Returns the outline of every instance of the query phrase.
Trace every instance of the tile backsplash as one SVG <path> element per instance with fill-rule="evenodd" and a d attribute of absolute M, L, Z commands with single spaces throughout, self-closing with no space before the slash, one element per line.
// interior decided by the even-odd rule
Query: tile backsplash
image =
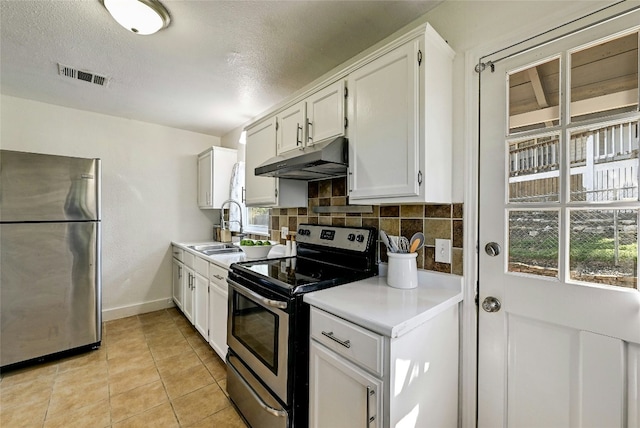
<path fill-rule="evenodd" d="M 281 227 L 286 226 L 291 231 L 296 231 L 299 224 L 305 223 L 325 225 L 364 227 L 374 227 L 378 230 L 382 229 L 390 235 L 400 235 L 410 238 L 415 232 L 422 231 L 425 236 L 425 246 L 419 251 L 417 260 L 418 268 L 461 275 L 463 274 L 463 204 L 456 204 L 374 205 L 372 213 L 313 213 L 313 206 L 344 206 L 348 204 L 346 185 L 346 177 L 308 182 L 308 207 L 281 209 L 275 208 L 270 210 L 270 227 L 271 239 L 284 243 L 280 236 Z M 435 239 L 450 239 L 452 243 L 452 263 L 436 263 L 435 258 Z M 386 247 L 380 242 L 378 248 L 378 259 L 387 262 Z"/>

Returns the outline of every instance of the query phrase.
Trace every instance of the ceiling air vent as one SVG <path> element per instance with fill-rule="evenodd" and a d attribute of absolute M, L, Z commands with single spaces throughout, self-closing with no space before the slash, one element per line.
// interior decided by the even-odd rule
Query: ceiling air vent
<path fill-rule="evenodd" d="M 80 70 L 58 63 L 59 75 L 73 79 L 80 80 L 95 84 L 101 86 L 107 86 L 109 82 L 109 78 L 89 71 L 84 71 Z"/>

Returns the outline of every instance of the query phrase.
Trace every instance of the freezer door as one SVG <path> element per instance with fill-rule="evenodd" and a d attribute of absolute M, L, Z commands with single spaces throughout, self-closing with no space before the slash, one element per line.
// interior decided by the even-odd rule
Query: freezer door
<path fill-rule="evenodd" d="M 0 150 L 0 222 L 84 220 L 99 220 L 99 188 L 100 162 L 96 159 L 87 159 Z"/>
<path fill-rule="evenodd" d="M 99 342 L 101 338 L 101 311 L 100 256 L 99 252 L 100 222 L 69 222 L 65 223 L 0 224 L 0 367 Z"/>

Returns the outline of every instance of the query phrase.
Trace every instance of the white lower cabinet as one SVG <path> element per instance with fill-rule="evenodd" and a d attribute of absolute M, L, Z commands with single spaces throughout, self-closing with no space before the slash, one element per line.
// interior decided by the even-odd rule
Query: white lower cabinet
<path fill-rule="evenodd" d="M 312 339 L 310 351 L 310 427 L 319 427 L 347 428 L 356 427 L 381 427 L 382 405 L 381 394 L 383 390 L 382 381 L 336 354 Z"/>
<path fill-rule="evenodd" d="M 224 362 L 227 351 L 227 325 L 228 303 L 228 289 L 227 282 L 228 270 L 216 264 L 212 263 L 206 258 L 199 257 L 181 248 L 174 245 L 172 249 L 173 256 L 172 263 L 172 296 L 175 304 Z"/>
<path fill-rule="evenodd" d="M 450 308 L 397 337 L 384 336 L 354 323 L 312 306 L 311 313 L 310 373 L 309 377 L 310 427 L 397 427 L 401 426 L 420 427 L 457 427 L 458 415 L 458 306 Z"/>
<path fill-rule="evenodd" d="M 228 274 L 227 270 L 216 265 L 210 263 L 210 275 L 209 312 L 209 344 L 220 357 L 224 361 L 227 351 L 227 325 L 228 303 L 228 288 L 226 280 Z"/>
<path fill-rule="evenodd" d="M 194 290 L 195 278 L 195 271 L 185 265 L 184 270 L 185 279 L 183 285 L 183 298 L 182 311 L 189 321 L 193 324 L 194 322 L 193 313 L 194 315 L 194 306 L 195 294 Z"/>
<path fill-rule="evenodd" d="M 209 304 L 209 282 L 208 278 L 196 273 L 194 281 L 194 306 L 193 323 L 197 331 L 208 341 L 208 333 L 209 325 L 208 327 Z"/>
<path fill-rule="evenodd" d="M 193 282 L 193 324 L 196 329 L 204 338 L 208 340 L 208 324 L 209 302 L 209 260 L 196 256 L 194 261 L 195 271 L 195 276 Z"/>
<path fill-rule="evenodd" d="M 173 250 L 172 269 L 172 297 L 174 302 L 179 309 L 182 310 L 183 299 L 184 277 L 184 266 L 181 260 L 182 258 L 182 251 L 180 248 L 179 251 L 174 246 Z M 179 253 L 179 258 L 177 256 Z"/>

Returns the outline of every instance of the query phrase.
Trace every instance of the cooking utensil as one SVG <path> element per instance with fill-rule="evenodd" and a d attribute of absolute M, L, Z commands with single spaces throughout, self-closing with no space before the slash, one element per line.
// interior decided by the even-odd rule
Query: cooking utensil
<path fill-rule="evenodd" d="M 411 237 L 410 246 L 409 252 L 411 253 L 416 252 L 423 247 L 425 239 L 425 235 L 421 232 L 417 232 Z"/>
<path fill-rule="evenodd" d="M 391 247 L 391 251 L 395 253 L 401 252 L 400 251 L 398 243 L 398 237 L 396 236 L 391 236 L 387 235 Z"/>
<path fill-rule="evenodd" d="M 399 244 L 400 252 L 403 253 L 408 253 L 410 248 L 409 240 L 405 237 L 404 236 L 400 236 L 399 239 Z"/>
<path fill-rule="evenodd" d="M 389 237 L 385 231 L 381 230 L 380 229 L 379 235 L 381 240 L 386 246 L 388 251 L 393 252 L 394 252 L 391 245 Z"/>

